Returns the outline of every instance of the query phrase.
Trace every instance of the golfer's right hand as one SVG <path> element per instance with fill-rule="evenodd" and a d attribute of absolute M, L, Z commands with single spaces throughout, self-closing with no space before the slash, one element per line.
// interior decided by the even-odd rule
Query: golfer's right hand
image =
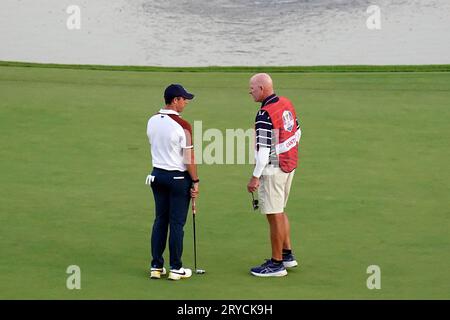
<path fill-rule="evenodd" d="M 194 183 L 191 188 L 190 193 L 191 191 L 191 198 L 195 199 L 196 198 L 198 197 L 199 193 L 199 183 Z"/>

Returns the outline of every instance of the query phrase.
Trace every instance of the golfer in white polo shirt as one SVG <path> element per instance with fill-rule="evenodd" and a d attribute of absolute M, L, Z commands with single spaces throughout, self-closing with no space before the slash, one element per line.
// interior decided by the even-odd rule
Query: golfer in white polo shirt
<path fill-rule="evenodd" d="M 165 89 L 164 96 L 166 106 L 148 120 L 147 133 L 151 147 L 152 162 L 153 168 L 152 173 L 147 178 L 146 183 L 151 185 L 155 201 L 155 210 L 156 214 L 151 235 L 151 278 L 157 279 L 166 274 L 163 255 L 166 245 L 169 230 L 170 271 L 168 278 L 172 280 L 178 280 L 184 278 L 189 278 L 193 272 L 187 268 L 183 268 L 182 261 L 184 229 L 189 208 L 190 199 L 198 197 L 199 187 L 199 180 L 194 159 L 191 124 L 181 118 L 180 114 L 194 95 L 187 92 L 180 84 L 171 84 Z"/>

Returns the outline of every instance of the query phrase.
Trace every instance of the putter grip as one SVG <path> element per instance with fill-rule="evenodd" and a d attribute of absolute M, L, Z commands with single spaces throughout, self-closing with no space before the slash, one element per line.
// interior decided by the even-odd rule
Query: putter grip
<path fill-rule="evenodd" d="M 192 212 L 195 216 L 196 212 L 196 206 L 195 199 L 192 199 Z"/>

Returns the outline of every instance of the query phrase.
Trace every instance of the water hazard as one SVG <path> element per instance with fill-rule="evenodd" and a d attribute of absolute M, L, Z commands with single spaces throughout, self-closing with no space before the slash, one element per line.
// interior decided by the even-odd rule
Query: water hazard
<path fill-rule="evenodd" d="M 182 0 L 151 1 L 146 0 L 2 0 L 0 4 L 0 60 L 82 64 L 182 66 L 237 65 L 322 65 L 355 64 L 437 64 L 450 63 L 450 2 L 445 0 L 349 0 L 279 0 L 198 0 L 194 1 Z M 366 11 L 370 5 L 377 5 L 380 9 L 381 30 L 370 30 L 365 23 L 372 15 Z M 71 4 L 80 7 L 80 29 L 71 30 L 67 29 L 67 21 L 70 16 L 66 11 Z"/>

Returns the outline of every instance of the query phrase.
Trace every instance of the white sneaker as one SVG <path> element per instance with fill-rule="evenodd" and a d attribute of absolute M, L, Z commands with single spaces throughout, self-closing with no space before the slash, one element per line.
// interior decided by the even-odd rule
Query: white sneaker
<path fill-rule="evenodd" d="M 163 266 L 163 268 L 153 268 L 152 266 L 151 271 L 150 279 L 160 279 L 161 277 L 161 275 L 166 275 L 166 270 Z"/>
<path fill-rule="evenodd" d="M 192 276 L 192 270 L 187 268 L 181 268 L 179 269 L 171 269 L 169 273 L 168 279 L 173 280 L 179 280 L 183 278 L 188 278 Z"/>

